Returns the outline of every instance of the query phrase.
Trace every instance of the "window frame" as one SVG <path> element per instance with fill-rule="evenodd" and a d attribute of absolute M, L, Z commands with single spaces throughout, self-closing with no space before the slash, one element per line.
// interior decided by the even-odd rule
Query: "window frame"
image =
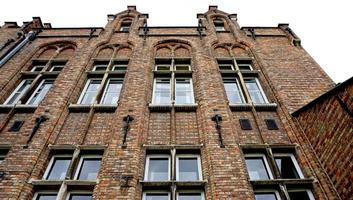
<path fill-rule="evenodd" d="M 144 177 L 144 181 L 153 182 L 164 182 L 162 181 L 158 181 L 150 180 L 150 177 L 148 177 L 149 171 L 150 158 L 168 158 L 168 179 L 163 181 L 171 181 L 171 155 L 167 154 L 149 154 L 146 156 L 145 163 L 145 168 Z"/>
<path fill-rule="evenodd" d="M 73 178 L 73 180 L 84 181 L 96 181 L 98 178 L 99 173 L 100 173 L 102 161 L 102 155 L 94 154 L 81 154 L 78 163 L 76 166 Z M 81 171 L 81 167 L 82 169 L 84 159 L 86 159 L 87 158 L 99 158 L 100 160 L 100 165 L 98 171 L 97 170 L 97 175 L 96 179 L 79 179 L 79 175 Z"/>
<path fill-rule="evenodd" d="M 244 77 L 244 80 L 245 86 L 249 94 L 249 96 L 251 100 L 252 103 L 257 104 L 268 104 L 269 102 L 265 93 L 257 77 Z M 246 85 L 246 80 L 251 80 L 251 79 L 255 80 L 256 83 L 262 96 L 264 100 L 264 103 L 254 103 L 252 98 L 251 97 L 250 93 Z"/>
<path fill-rule="evenodd" d="M 17 87 L 12 91 L 11 95 L 7 98 L 3 104 L 4 105 L 13 105 L 17 104 L 19 100 L 23 97 L 24 93 L 26 93 L 27 92 L 29 88 L 27 88 L 23 93 L 22 91 L 20 96 L 15 103 L 11 104 L 9 104 L 9 102 L 17 92 L 25 83 L 26 81 L 30 81 L 32 82 L 28 85 L 30 86 L 33 82 L 34 79 L 23 79 Z"/>
<path fill-rule="evenodd" d="M 278 190 L 272 189 L 262 189 L 258 190 L 254 190 L 254 196 L 256 200 L 256 193 L 274 193 L 277 199 L 278 200 L 282 200 L 281 196 L 280 195 Z"/>
<path fill-rule="evenodd" d="M 100 86 L 102 83 L 102 78 L 88 78 L 82 91 L 81 92 L 80 96 L 77 102 L 77 104 L 86 105 L 91 105 L 89 104 L 83 104 L 82 101 L 83 98 L 86 93 L 88 87 L 91 82 L 95 80 L 99 80 L 100 82 Z M 95 96 L 95 101 L 97 98 L 98 91 L 97 89 L 97 94 Z M 94 101 L 93 104 L 95 103 Z"/>
<path fill-rule="evenodd" d="M 245 163 L 247 171 L 249 178 L 250 181 L 264 180 L 268 180 L 266 179 L 251 179 L 250 173 L 247 166 L 246 162 L 246 158 L 259 158 L 261 157 L 264 163 L 265 167 L 266 170 L 269 177 L 268 181 L 269 180 L 273 180 L 274 179 L 273 172 L 268 162 L 267 158 L 265 154 L 255 153 L 248 153 L 244 155 L 245 159 Z"/>
<path fill-rule="evenodd" d="M 44 65 L 35 65 L 31 68 L 30 72 L 40 72 L 46 67 L 45 63 Z M 39 71 L 35 71 L 35 69 L 39 68 L 37 67 L 41 67 L 43 68 Z"/>
<path fill-rule="evenodd" d="M 174 64 L 173 69 L 175 71 L 191 71 L 191 65 L 189 64 Z M 187 66 L 188 68 L 188 70 L 179 70 L 175 69 L 178 67 L 176 66 Z"/>
<path fill-rule="evenodd" d="M 172 85 L 171 78 L 156 77 L 155 79 L 154 77 L 154 82 L 152 94 L 152 104 L 157 105 L 171 105 L 172 103 L 172 91 L 173 87 L 172 89 L 173 86 Z M 169 103 L 165 103 L 159 104 L 161 103 L 157 104 L 155 101 L 155 97 L 157 96 L 155 96 L 157 80 L 159 79 L 168 79 L 169 81 L 169 86 L 170 84 L 169 91 L 170 91 L 169 94 Z"/>
<path fill-rule="evenodd" d="M 94 66 L 92 70 L 93 71 L 99 72 L 103 72 L 107 71 L 108 67 L 108 65 L 101 64 L 98 64 L 94 65 Z M 96 70 L 97 67 L 102 67 L 105 66 L 105 70 Z"/>
<path fill-rule="evenodd" d="M 300 167 L 294 155 L 295 154 L 287 153 L 275 153 L 274 152 L 273 157 L 275 161 L 276 166 L 278 170 L 279 173 L 280 171 L 275 159 L 276 159 L 276 156 L 283 157 L 285 156 L 290 157 L 293 164 L 298 174 L 299 178 L 299 179 L 303 179 L 305 178 L 303 173 L 302 172 Z"/>
<path fill-rule="evenodd" d="M 32 200 L 37 200 L 39 195 L 44 194 L 56 194 L 56 198 L 58 197 L 59 191 L 55 190 L 39 190 L 38 192 L 37 190 L 33 196 Z"/>
<path fill-rule="evenodd" d="M 90 194 L 93 198 L 93 193 L 92 191 L 80 190 L 72 190 L 68 192 L 67 193 L 65 200 L 70 200 L 71 195 L 74 194 L 74 195 L 76 194 L 80 194 L 78 195 L 82 194 L 84 195 L 86 194 Z"/>
<path fill-rule="evenodd" d="M 61 65 L 57 64 L 55 64 L 51 66 L 49 71 L 52 72 L 60 72 L 64 69 L 65 65 L 66 64 Z M 54 68 L 58 66 L 62 66 L 60 71 L 54 71 Z"/>
<path fill-rule="evenodd" d="M 176 161 L 175 175 L 176 173 L 176 181 L 201 181 L 203 180 L 202 173 L 201 159 L 199 154 L 176 154 L 175 159 L 176 159 L 175 163 Z M 180 176 L 179 167 L 179 161 L 180 157 L 183 158 L 197 158 L 197 165 L 199 180 L 180 180 L 179 174 Z"/>
<path fill-rule="evenodd" d="M 115 64 L 112 66 L 112 70 L 110 71 L 119 71 L 120 72 L 121 71 L 125 71 L 123 72 L 127 71 L 128 65 L 126 64 Z M 124 70 L 114 70 L 118 67 L 120 66 L 123 66 L 127 68 Z"/>
<path fill-rule="evenodd" d="M 40 83 L 32 93 L 30 97 L 26 102 L 26 105 L 34 105 L 38 106 L 45 98 L 49 92 L 52 87 L 53 87 L 55 80 L 56 79 L 50 78 L 46 79 L 43 79 Z M 46 81 L 53 81 L 52 84 L 52 85 L 49 89 L 47 93 L 39 103 L 37 104 L 30 103 L 34 97 L 35 95 L 45 82 Z"/>
<path fill-rule="evenodd" d="M 122 78 L 108 78 L 108 79 L 104 88 L 101 98 L 99 102 L 99 104 L 108 105 L 117 105 L 120 99 L 120 97 L 122 89 L 124 79 Z M 107 91 L 108 89 L 109 84 L 111 80 L 121 81 L 121 88 L 119 92 L 118 101 L 117 100 L 116 104 L 106 104 L 103 102 Z"/>
<path fill-rule="evenodd" d="M 219 19 L 213 19 L 213 24 L 215 28 L 216 33 L 217 32 L 221 32 L 226 31 L 225 24 L 223 20 L 218 18 Z M 219 29 L 220 28 L 222 29 Z"/>
<path fill-rule="evenodd" d="M 314 195 L 310 189 L 306 189 L 302 188 L 304 189 L 299 188 L 293 189 L 287 188 L 288 196 L 290 192 L 307 192 L 308 196 L 310 200 L 315 200 L 315 199 Z"/>
<path fill-rule="evenodd" d="M 184 77 L 175 77 L 174 80 L 174 91 L 170 91 L 173 92 L 174 92 L 174 97 L 176 97 L 172 100 L 170 101 L 174 101 L 176 105 L 186 105 L 195 104 L 194 91 L 193 83 L 192 78 Z M 177 98 L 176 99 L 177 95 L 176 96 L 177 88 L 176 90 L 177 83 L 177 79 L 187 79 L 191 82 L 189 83 L 191 87 L 191 94 L 192 102 L 190 103 L 178 104 L 176 100 Z M 172 96 L 172 93 L 171 94 Z"/>
<path fill-rule="evenodd" d="M 169 64 L 156 64 L 155 67 L 155 71 L 166 71 L 164 72 L 168 71 L 172 71 L 173 70 L 173 66 L 171 64 L 167 65 Z M 161 66 L 165 67 L 169 66 L 169 70 L 158 70 L 158 67 L 163 67 Z"/>
<path fill-rule="evenodd" d="M 142 198 L 142 200 L 146 200 L 146 195 L 147 193 L 156 194 L 168 194 L 168 200 L 172 199 L 171 198 L 171 192 L 167 190 L 146 190 L 148 191 L 143 191 Z"/>
<path fill-rule="evenodd" d="M 238 67 L 240 71 L 253 71 L 254 70 L 251 64 L 249 63 L 237 63 Z M 250 69 L 248 70 L 244 70 L 240 69 L 240 66 L 245 66 L 245 65 L 249 66 Z"/>
<path fill-rule="evenodd" d="M 226 71 L 221 69 L 220 70 L 220 66 L 229 66 L 230 65 L 231 67 L 230 71 L 231 70 L 234 71 L 235 70 L 235 66 L 233 64 L 218 64 L 218 69 L 221 71 Z"/>
<path fill-rule="evenodd" d="M 179 194 L 182 193 L 200 193 L 201 195 L 201 200 L 205 200 L 205 196 L 204 191 L 200 190 L 177 190 L 176 193 L 176 199 L 179 200 Z"/>
<path fill-rule="evenodd" d="M 242 88 L 238 79 L 239 78 L 233 77 L 222 77 L 222 80 L 225 93 L 228 101 L 230 105 L 236 105 L 238 104 L 230 103 L 230 102 L 228 98 L 227 92 L 226 91 L 225 84 L 224 80 L 226 79 L 227 80 L 233 80 L 235 79 L 240 95 L 241 101 L 243 101 L 239 104 L 246 104 L 246 100 L 244 94 L 244 92 Z"/>
<path fill-rule="evenodd" d="M 73 155 L 71 154 L 54 154 L 51 158 L 48 164 L 44 174 L 43 173 L 42 180 L 57 181 L 55 180 L 49 180 L 48 177 L 49 176 L 53 166 L 55 158 L 71 158 L 70 164 L 71 164 Z M 67 172 L 66 173 L 67 175 Z M 65 178 L 64 179 L 65 181 Z"/>

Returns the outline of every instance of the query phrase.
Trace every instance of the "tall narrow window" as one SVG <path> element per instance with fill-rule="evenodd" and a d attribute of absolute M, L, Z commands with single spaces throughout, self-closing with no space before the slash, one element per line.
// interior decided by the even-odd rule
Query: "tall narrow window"
<path fill-rule="evenodd" d="M 182 181 L 197 181 L 202 179 L 201 176 L 201 166 L 200 159 L 198 156 L 190 155 L 177 155 L 177 180 Z"/>
<path fill-rule="evenodd" d="M 11 105 L 16 104 L 29 88 L 31 83 L 34 81 L 30 79 L 25 79 L 27 80 L 23 80 L 17 87 L 4 103 L 5 104 Z"/>
<path fill-rule="evenodd" d="M 101 161 L 101 157 L 94 156 L 90 156 L 86 155 L 88 156 L 82 156 L 79 163 L 76 173 L 76 179 L 81 180 L 96 180 L 100 167 Z"/>
<path fill-rule="evenodd" d="M 224 22 L 220 19 L 216 19 L 212 22 L 214 22 L 214 24 L 216 31 L 225 31 Z"/>
<path fill-rule="evenodd" d="M 90 79 L 88 80 L 79 100 L 79 104 L 93 104 L 95 100 L 97 94 L 101 81 L 100 79 Z"/>
<path fill-rule="evenodd" d="M 265 156 L 261 155 L 247 155 L 245 159 L 248 172 L 251 180 L 264 180 L 271 179 L 272 177 L 272 176 L 267 163 L 266 160 Z"/>
<path fill-rule="evenodd" d="M 170 79 L 166 79 L 160 78 L 162 79 L 155 79 L 154 95 L 153 102 L 155 104 L 170 104 L 171 102 L 171 92 Z"/>
<path fill-rule="evenodd" d="M 27 102 L 26 104 L 34 105 L 38 105 L 44 98 L 49 91 L 52 86 L 54 82 L 54 80 L 50 79 L 46 79 L 42 81 L 30 98 Z"/>
<path fill-rule="evenodd" d="M 246 86 L 248 90 L 250 96 L 254 104 L 255 103 L 261 104 L 263 103 L 267 103 L 267 100 L 261 87 L 256 78 L 252 78 L 250 79 L 244 79 Z"/>
<path fill-rule="evenodd" d="M 290 154 L 275 154 L 274 156 L 276 163 L 277 166 L 280 172 L 281 178 L 288 179 L 298 179 L 303 177 L 298 164 L 295 159 L 294 155 Z"/>
<path fill-rule="evenodd" d="M 189 78 L 178 78 L 176 79 L 175 92 L 175 99 L 177 104 L 190 104 L 194 103 L 193 91 L 192 86 L 191 79 Z"/>
<path fill-rule="evenodd" d="M 68 169 L 71 161 L 71 157 L 69 156 L 53 156 L 48 167 L 44 176 L 45 179 L 48 180 L 64 180 Z"/>
<path fill-rule="evenodd" d="M 165 155 L 151 155 L 147 157 L 146 163 L 145 180 L 148 181 L 168 181 L 170 178 L 170 165 L 169 167 L 170 160 L 169 156 Z"/>
<path fill-rule="evenodd" d="M 244 103 L 244 99 L 242 95 L 242 93 L 239 87 L 239 85 L 237 79 L 233 78 L 234 79 L 228 78 L 224 78 L 223 80 L 225 89 L 228 99 L 228 100 L 230 104 L 239 104 Z"/>
<path fill-rule="evenodd" d="M 117 104 L 117 102 L 118 102 L 121 89 L 123 81 L 119 79 L 109 79 L 104 92 L 101 102 L 103 104 Z"/>

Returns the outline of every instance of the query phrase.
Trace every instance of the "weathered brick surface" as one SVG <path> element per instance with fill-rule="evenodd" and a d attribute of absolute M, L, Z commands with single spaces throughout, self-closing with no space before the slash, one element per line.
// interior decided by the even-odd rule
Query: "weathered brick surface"
<path fill-rule="evenodd" d="M 139 182 L 144 179 L 144 174 L 146 150 L 145 145 L 200 145 L 203 179 L 208 182 L 201 189 L 205 191 L 206 199 L 254 199 L 253 191 L 245 165 L 244 157 L 240 145 L 249 144 L 298 144 L 297 159 L 306 177 L 314 177 L 313 192 L 317 199 L 338 199 L 333 187 L 314 153 L 290 117 L 289 112 L 303 105 L 332 86 L 332 82 L 321 69 L 303 49 L 292 45 L 290 37 L 279 28 L 259 29 L 258 34 L 273 35 L 254 39 L 246 35 L 236 22 L 229 19 L 227 14 L 220 11 L 210 11 L 200 18 L 204 28 L 202 38 L 195 28 L 150 28 L 146 38 L 138 27 L 143 27 L 146 17 L 134 10 L 118 13 L 113 20 L 109 20 L 104 29 L 97 29 L 90 38 L 90 29 L 43 29 L 34 41 L 28 44 L 0 69 L 0 103 L 4 102 L 21 80 L 21 71 L 30 70 L 31 59 L 68 59 L 66 66 L 57 77 L 53 86 L 45 98 L 33 112 L 25 113 L 13 107 L 13 113 L 1 107 L 0 116 L 0 144 L 12 145 L 6 160 L 0 166 L 0 170 L 7 173 L 4 180 L 0 180 L 0 199 L 31 199 L 36 190 L 29 181 L 41 179 L 48 164 L 51 154 L 50 145 L 70 145 L 74 147 L 82 145 L 102 145 L 106 147 L 97 183 L 94 192 L 94 199 L 141 199 L 143 188 Z M 196 111 L 150 111 L 154 74 L 154 61 L 155 57 L 187 57 L 191 59 L 194 96 L 197 107 Z M 232 111 L 228 104 L 222 81 L 222 77 L 218 69 L 216 57 L 233 57 L 252 57 L 254 70 L 260 70 L 257 75 L 270 103 L 277 103 L 277 109 L 269 111 L 256 111 L 254 107 L 248 111 Z M 76 104 L 88 77 L 93 77 L 85 72 L 91 70 L 95 59 L 111 59 L 129 59 L 128 69 L 124 76 L 124 82 L 117 108 L 112 112 L 96 111 L 91 107 L 76 111 L 69 110 L 69 104 Z M 49 118 L 40 127 L 27 147 L 24 147 L 35 124 L 35 119 L 44 114 Z M 25 123 L 20 132 L 14 135 L 7 132 L 8 127 L 15 119 L 25 119 Z M 218 16 L 225 20 L 226 32 L 216 33 L 211 20 Z M 216 114 L 221 115 L 220 129 L 225 147 L 221 148 L 219 144 L 219 135 L 211 118 Z M 133 21 L 130 33 L 119 33 L 119 24 L 127 17 Z M 122 146 L 125 125 L 123 118 L 128 115 L 135 117 L 126 136 L 126 143 Z M 249 118 L 254 129 L 250 131 L 241 130 L 239 126 L 239 118 Z M 275 119 L 280 130 L 267 130 L 264 120 L 268 118 Z M 3 26 L 0 33 L 0 41 L 5 41 L 9 33 L 15 32 Z M 122 176 L 131 176 L 128 187 L 124 187 Z M 339 178 L 343 176 L 337 176 L 337 181 L 348 184 Z M 59 48 L 66 45 L 70 48 L 64 50 Z"/>

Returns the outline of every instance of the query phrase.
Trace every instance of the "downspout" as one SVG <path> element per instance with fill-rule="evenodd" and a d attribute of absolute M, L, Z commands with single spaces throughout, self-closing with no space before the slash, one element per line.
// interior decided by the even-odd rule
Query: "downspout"
<path fill-rule="evenodd" d="M 22 48 L 23 48 L 31 39 L 32 41 L 35 36 L 35 32 L 31 31 L 25 35 L 23 40 L 13 49 L 5 56 L 0 60 L 0 67 L 1 67 L 9 60 Z"/>

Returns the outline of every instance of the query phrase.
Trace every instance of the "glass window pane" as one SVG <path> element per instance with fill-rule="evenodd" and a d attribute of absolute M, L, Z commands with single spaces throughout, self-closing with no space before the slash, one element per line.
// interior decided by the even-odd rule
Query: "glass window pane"
<path fill-rule="evenodd" d="M 202 200 L 202 193 L 179 193 L 178 196 L 178 200 Z"/>
<path fill-rule="evenodd" d="M 175 65 L 175 70 L 178 71 L 189 71 L 190 70 L 190 66 L 188 65 Z"/>
<path fill-rule="evenodd" d="M 275 156 L 275 160 L 278 168 L 280 170 L 281 176 L 282 178 L 295 179 L 300 178 L 298 173 L 292 160 L 290 156 Z"/>
<path fill-rule="evenodd" d="M 157 65 L 156 68 L 157 71 L 170 71 L 170 65 Z"/>
<path fill-rule="evenodd" d="M 119 97 L 122 85 L 122 81 L 120 80 L 110 80 L 107 86 L 106 87 L 105 93 L 103 95 L 102 103 L 105 104 L 117 104 Z"/>
<path fill-rule="evenodd" d="M 56 200 L 57 196 L 57 194 L 38 194 L 36 200 Z"/>
<path fill-rule="evenodd" d="M 289 196 L 291 200 L 311 200 L 311 199 L 307 191 L 288 191 Z"/>
<path fill-rule="evenodd" d="M 192 87 L 190 79 L 176 79 L 176 95 L 175 99 L 177 104 L 190 104 L 194 102 L 193 98 L 193 94 Z"/>
<path fill-rule="evenodd" d="M 169 194 L 167 193 L 146 193 L 145 198 L 146 196 L 145 200 L 169 200 Z"/>
<path fill-rule="evenodd" d="M 101 80 L 88 80 L 90 81 L 86 89 L 86 91 L 84 91 L 84 94 L 80 103 L 83 104 L 93 104 L 95 100 L 96 95 L 98 91 L 99 85 L 100 87 Z"/>
<path fill-rule="evenodd" d="M 189 181 L 200 180 L 199 174 L 198 163 L 198 159 L 196 158 L 180 158 L 180 157 L 178 158 L 179 164 L 179 169 L 178 174 L 179 172 L 179 180 L 184 181 Z"/>
<path fill-rule="evenodd" d="M 18 87 L 17 87 L 9 98 L 9 99 L 5 101 L 7 103 L 5 104 L 11 105 L 17 103 L 24 94 L 29 88 L 29 87 L 33 80 L 29 80 L 23 80 Z"/>
<path fill-rule="evenodd" d="M 27 103 L 28 104 L 34 105 L 38 105 L 44 98 L 49 91 L 53 84 L 54 80 L 45 80 L 40 86 L 39 84 L 39 88 L 37 88 L 34 94 L 31 98 Z"/>
<path fill-rule="evenodd" d="M 127 69 L 127 65 L 114 65 L 113 67 L 113 71 L 126 71 Z"/>
<path fill-rule="evenodd" d="M 100 166 L 101 160 L 100 158 L 84 158 L 80 169 L 78 179 L 81 180 L 95 180 L 97 177 Z"/>
<path fill-rule="evenodd" d="M 269 179 L 269 175 L 268 173 L 263 159 L 261 158 L 253 157 L 255 158 L 249 157 L 247 158 L 246 159 L 246 164 L 249 175 L 251 180 L 260 180 Z"/>
<path fill-rule="evenodd" d="M 70 196 L 69 200 L 91 200 L 92 198 L 92 194 L 70 194 Z"/>
<path fill-rule="evenodd" d="M 258 200 L 278 200 L 276 195 L 273 191 L 273 193 L 255 193 L 255 199 Z"/>
<path fill-rule="evenodd" d="M 238 66 L 240 70 L 249 71 L 251 70 L 251 65 L 249 64 L 238 64 Z"/>
<path fill-rule="evenodd" d="M 266 102 L 260 89 L 255 79 L 247 79 L 245 80 L 244 80 L 250 96 L 253 102 L 256 103 L 266 103 Z"/>
<path fill-rule="evenodd" d="M 239 104 L 244 103 L 243 99 L 241 95 L 241 90 L 240 92 L 239 87 L 236 81 L 237 80 L 228 79 L 230 80 L 226 79 L 222 81 L 224 81 L 224 85 L 228 100 L 230 104 Z"/>
<path fill-rule="evenodd" d="M 156 80 L 156 82 L 154 94 L 154 101 L 152 101 L 156 104 L 169 104 L 171 103 L 170 96 L 170 80 L 168 79 L 164 79 L 160 80 Z"/>
<path fill-rule="evenodd" d="M 230 65 L 224 64 L 223 65 L 219 65 L 219 69 L 222 70 L 233 70 L 233 66 L 229 64 Z"/>
<path fill-rule="evenodd" d="M 71 158 L 65 158 L 55 157 L 52 165 L 50 166 L 51 168 L 46 179 L 49 180 L 64 180 L 65 178 L 65 176 L 71 161 Z"/>
<path fill-rule="evenodd" d="M 43 65 L 36 65 L 38 66 L 34 66 L 31 71 L 34 72 L 39 72 L 43 70 L 45 66 Z"/>
<path fill-rule="evenodd" d="M 146 180 L 153 181 L 165 181 L 169 180 L 169 159 L 167 158 L 149 158 L 148 175 L 148 179 Z"/>
<path fill-rule="evenodd" d="M 94 71 L 105 71 L 107 69 L 107 65 L 95 65 L 94 67 Z"/>
<path fill-rule="evenodd" d="M 64 65 L 53 65 L 51 69 L 51 71 L 57 72 L 55 71 L 61 71 L 64 67 Z"/>

